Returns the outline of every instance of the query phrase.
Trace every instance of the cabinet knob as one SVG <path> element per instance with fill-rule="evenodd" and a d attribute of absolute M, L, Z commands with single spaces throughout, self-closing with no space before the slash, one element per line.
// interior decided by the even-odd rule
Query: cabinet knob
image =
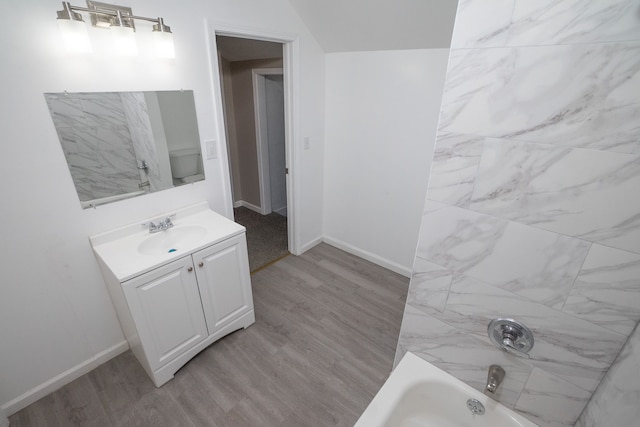
<path fill-rule="evenodd" d="M 192 272 L 193 271 L 193 267 L 188 267 L 187 270 L 188 272 Z"/>
<path fill-rule="evenodd" d="M 204 263 L 203 262 L 199 262 L 198 266 L 201 267 L 203 267 Z"/>

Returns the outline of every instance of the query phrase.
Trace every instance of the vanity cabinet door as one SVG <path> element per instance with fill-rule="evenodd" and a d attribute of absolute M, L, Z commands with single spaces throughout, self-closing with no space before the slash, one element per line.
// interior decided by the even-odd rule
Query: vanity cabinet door
<path fill-rule="evenodd" d="M 243 233 L 193 254 L 193 260 L 196 269 L 202 302 L 209 334 L 212 334 L 231 323 L 244 314 L 253 309 L 253 304 L 245 234 Z"/>
<path fill-rule="evenodd" d="M 191 257 L 185 257 L 125 282 L 122 286 L 147 359 L 153 371 L 180 355 L 208 337 L 207 330 L 194 269 Z"/>

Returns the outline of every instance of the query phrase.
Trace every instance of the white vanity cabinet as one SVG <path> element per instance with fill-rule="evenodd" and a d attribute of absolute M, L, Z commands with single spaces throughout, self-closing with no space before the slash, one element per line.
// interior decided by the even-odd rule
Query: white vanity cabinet
<path fill-rule="evenodd" d="M 200 291 L 206 324 L 210 334 L 214 334 L 232 324 L 246 313 L 253 310 L 253 304 L 245 235 L 243 234 L 226 240 L 216 245 L 199 251 L 192 255 Z"/>
<path fill-rule="evenodd" d="M 151 371 L 157 370 L 180 355 L 196 346 L 209 336 L 199 292 L 199 286 L 194 272 L 191 257 L 185 257 L 123 283 L 122 288 L 130 312 L 139 337 L 140 345 Z"/>
<path fill-rule="evenodd" d="M 207 346 L 235 330 L 248 327 L 255 321 L 244 227 L 206 209 L 202 211 L 192 207 L 176 217 L 176 233 L 156 234 L 140 233 L 138 224 L 132 236 L 120 229 L 90 238 L 126 338 L 131 349 L 158 388 L 171 379 L 176 371 Z M 179 227 L 193 231 L 195 222 L 204 231 L 202 237 L 185 244 Z M 137 255 L 142 247 L 148 254 L 149 242 L 160 244 L 157 257 Z M 171 246 L 170 250 L 164 251 L 164 244 Z"/>

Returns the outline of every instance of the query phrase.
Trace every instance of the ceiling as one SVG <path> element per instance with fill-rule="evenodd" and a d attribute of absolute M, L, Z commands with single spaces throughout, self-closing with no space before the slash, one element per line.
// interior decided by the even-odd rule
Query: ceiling
<path fill-rule="evenodd" d="M 319 43 L 325 52 L 334 52 L 446 48 L 450 46 L 452 32 L 458 0 L 288 0 L 300 16 Z M 231 62 L 258 59 L 268 59 L 282 57 L 282 45 L 278 43 L 223 36 L 217 36 L 217 49 L 225 59 Z"/>
<path fill-rule="evenodd" d="M 319 43 L 325 52 L 365 51 L 440 48 L 449 48 L 458 0 L 288 0 L 300 16 Z"/>

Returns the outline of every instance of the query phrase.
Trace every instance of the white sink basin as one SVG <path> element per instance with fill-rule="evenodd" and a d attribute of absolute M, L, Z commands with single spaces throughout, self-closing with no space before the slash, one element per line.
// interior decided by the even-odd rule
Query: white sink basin
<path fill-rule="evenodd" d="M 190 248 L 193 244 L 198 242 L 207 231 L 205 227 L 198 225 L 186 225 L 182 226 L 175 226 L 172 228 L 149 235 L 144 241 L 138 245 L 138 251 L 143 254 L 148 255 L 159 255 L 168 253 L 179 252 L 184 253 L 185 248 Z"/>
<path fill-rule="evenodd" d="M 119 282 L 123 282 L 174 260 L 191 254 L 199 250 L 244 232 L 244 227 L 210 209 L 206 201 L 171 212 L 162 213 L 113 230 L 89 237 L 91 244 L 102 268 L 108 270 Z M 151 222 L 157 223 L 170 216 L 175 227 L 152 234 L 141 224 Z"/>
<path fill-rule="evenodd" d="M 525 418 L 415 355 L 408 351 L 354 426 L 357 427 L 532 427 L 539 427 Z M 467 406 L 468 399 L 474 399 L 484 407 L 485 413 L 481 415 L 472 413 Z"/>

